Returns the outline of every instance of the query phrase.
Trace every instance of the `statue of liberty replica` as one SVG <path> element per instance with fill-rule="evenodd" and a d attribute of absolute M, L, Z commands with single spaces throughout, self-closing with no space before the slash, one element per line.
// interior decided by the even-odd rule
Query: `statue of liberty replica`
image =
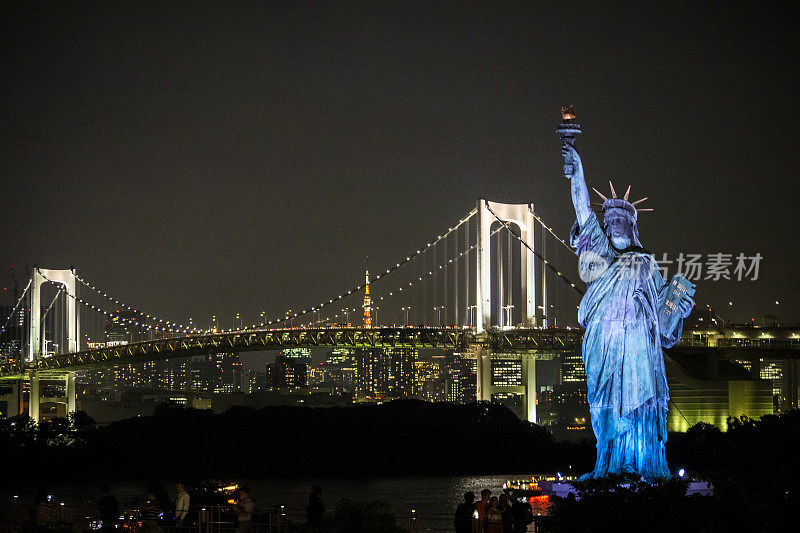
<path fill-rule="evenodd" d="M 693 308 L 694 285 L 681 276 L 675 276 L 668 283 L 664 280 L 653 257 L 642 245 L 639 239 L 637 220 L 639 212 L 652 210 L 635 207 L 645 199 L 629 202 L 630 185 L 622 198 L 618 198 L 613 184 L 608 198 L 595 189 L 602 199 L 602 224 L 591 207 L 581 159 L 573 145 L 581 126 L 574 123 L 575 116 L 572 108 L 562 108 L 562 123 L 559 128 L 564 158 L 564 173 L 571 183 L 571 195 L 577 219 L 570 232 L 571 244 L 578 254 L 581 277 L 587 284 L 587 290 L 580 303 L 578 315 L 579 323 L 585 330 L 582 347 L 582 357 L 585 364 L 592 426 L 597 442 L 596 468 L 581 479 L 604 477 L 610 475 L 630 475 L 650 481 L 669 478 L 670 474 L 665 455 L 667 405 L 669 398 L 662 348 L 669 348 L 680 339 L 683 320 Z"/>

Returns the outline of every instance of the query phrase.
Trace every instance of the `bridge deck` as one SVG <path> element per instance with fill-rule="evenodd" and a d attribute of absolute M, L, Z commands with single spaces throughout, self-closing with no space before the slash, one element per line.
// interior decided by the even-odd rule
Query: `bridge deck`
<path fill-rule="evenodd" d="M 509 352 L 530 350 L 571 351 L 580 349 L 584 330 L 573 328 L 529 328 L 493 329 L 477 335 L 469 328 L 453 327 L 430 328 L 424 327 L 351 328 L 299 328 L 250 330 L 165 338 L 63 354 L 41 359 L 35 363 L 21 362 L 8 362 L 0 364 L 0 379 L 21 376 L 33 369 L 44 372 L 69 371 L 108 367 L 139 362 L 226 352 L 262 351 L 296 347 L 361 347 L 388 348 L 403 347 L 423 349 L 449 348 L 458 351 L 466 351 L 470 345 L 486 346 L 497 352 Z M 693 337 L 682 341 L 681 348 L 696 348 L 700 351 L 715 350 L 723 357 L 761 357 L 800 358 L 800 339 L 718 338 L 713 345 Z"/>

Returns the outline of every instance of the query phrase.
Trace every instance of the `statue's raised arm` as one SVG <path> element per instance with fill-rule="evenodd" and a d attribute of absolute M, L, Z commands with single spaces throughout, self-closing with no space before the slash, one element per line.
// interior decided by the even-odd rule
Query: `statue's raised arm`
<path fill-rule="evenodd" d="M 586 183 L 581 159 L 574 147 L 566 143 L 562 145 L 562 152 L 565 156 L 565 160 L 570 160 L 573 168 L 573 172 L 570 178 L 571 184 L 571 194 L 577 220 L 580 226 L 583 226 L 591 215 L 591 211 L 589 195 Z"/>
<path fill-rule="evenodd" d="M 587 396 L 597 451 L 595 469 L 583 477 L 590 478 L 625 475 L 650 481 L 671 477 L 665 454 L 669 393 L 662 347 L 670 347 L 680 340 L 683 323 L 693 304 L 694 284 L 679 275 L 667 281 L 663 279 L 654 257 L 640 243 L 637 220 L 640 212 L 653 210 L 636 207 L 647 198 L 629 202 L 630 185 L 620 197 L 609 180 L 610 193 L 608 197 L 594 189 L 602 199 L 602 222 L 592 210 L 582 162 L 573 145 L 576 137 L 581 131 L 572 108 L 562 108 L 562 122 L 557 129 L 564 157 L 563 175 L 571 181 L 571 194 L 577 220 L 570 230 L 570 242 L 578 254 L 581 277 L 588 284 L 578 309 L 578 323 L 585 328 L 581 350 L 587 378 Z"/>

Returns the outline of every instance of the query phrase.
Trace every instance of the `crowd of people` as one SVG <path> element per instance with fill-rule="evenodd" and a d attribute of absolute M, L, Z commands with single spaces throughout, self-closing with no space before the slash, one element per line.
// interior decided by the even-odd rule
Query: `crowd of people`
<path fill-rule="evenodd" d="M 164 525 L 181 527 L 190 525 L 190 512 L 191 498 L 183 483 L 175 482 L 176 496 L 174 500 L 170 499 L 160 482 L 150 485 L 138 508 L 142 531 L 146 533 L 161 533 Z M 235 514 L 236 529 L 240 533 L 246 533 L 252 528 L 255 506 L 248 487 L 239 487 L 235 492 L 232 505 L 226 505 L 229 513 Z M 120 519 L 120 507 L 118 501 L 111 493 L 109 485 L 102 485 L 101 495 L 96 504 L 99 529 L 103 531 L 115 531 Z M 310 493 L 306 510 L 308 524 L 315 525 L 322 524 L 325 509 L 321 488 L 315 485 Z M 191 521 L 198 520 L 196 508 Z"/>
<path fill-rule="evenodd" d="M 160 533 L 163 524 L 180 527 L 188 524 L 187 520 L 190 510 L 191 498 L 184 484 L 176 481 L 175 486 L 176 496 L 174 500 L 170 499 L 160 483 L 150 485 L 138 508 L 142 530 L 146 533 Z M 102 485 L 101 490 L 101 495 L 96 504 L 99 529 L 103 531 L 115 531 L 120 519 L 120 506 L 115 496 L 111 494 L 109 485 Z M 249 530 L 253 515 L 254 503 L 250 495 L 250 491 L 246 486 L 238 489 L 232 509 L 236 516 L 237 530 L 244 533 Z"/>
<path fill-rule="evenodd" d="M 482 490 L 478 501 L 472 491 L 464 493 L 464 501 L 457 506 L 454 517 L 455 533 L 523 533 L 528 531 L 528 525 L 534 522 L 532 507 L 526 498 L 515 494 L 511 488 L 494 497 L 489 489 Z M 183 483 L 175 482 L 175 499 L 170 497 L 161 482 L 149 485 L 136 509 L 139 513 L 132 515 L 139 522 L 142 533 L 162 533 L 165 527 L 188 530 L 201 519 L 197 509 L 208 504 L 204 497 L 192 508 L 192 498 Z M 255 506 L 248 487 L 237 487 L 234 497 L 225 500 L 222 506 L 239 533 L 248 533 L 253 522 Z M 97 521 L 93 529 L 109 532 L 117 530 L 123 515 L 128 516 L 127 512 L 123 512 L 119 503 L 107 484 L 101 487 L 101 495 L 96 504 Z M 311 489 L 305 511 L 307 523 L 313 527 L 322 526 L 326 511 L 321 488 L 316 486 Z M 40 509 L 45 507 L 49 500 L 44 490 L 39 490 L 44 496 L 37 496 L 32 514 L 37 524 L 45 525 L 45 521 L 38 518 L 45 515 Z"/>
<path fill-rule="evenodd" d="M 529 502 L 523 497 L 516 497 L 513 489 L 507 489 L 499 496 L 492 496 L 491 490 L 485 489 L 481 491 L 481 498 L 476 502 L 475 494 L 470 491 L 465 493 L 463 503 L 459 504 L 455 512 L 454 521 L 456 533 L 522 533 L 527 532 L 528 525 L 533 522 L 533 511 Z"/>

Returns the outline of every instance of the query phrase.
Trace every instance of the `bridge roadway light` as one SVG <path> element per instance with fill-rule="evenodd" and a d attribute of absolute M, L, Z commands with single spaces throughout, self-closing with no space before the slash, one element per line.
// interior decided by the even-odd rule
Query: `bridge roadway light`
<path fill-rule="evenodd" d="M 351 311 L 352 310 L 346 307 L 340 310 L 344 313 L 346 320 L 346 327 L 349 327 L 350 324 L 349 315 Z"/>
<path fill-rule="evenodd" d="M 432 309 L 435 311 L 437 311 L 438 322 L 440 327 L 442 326 L 441 317 L 441 311 L 446 307 L 442 305 L 443 306 L 436 306 Z"/>
<path fill-rule="evenodd" d="M 468 316 L 468 320 L 470 327 L 472 327 L 472 323 L 473 309 L 475 312 L 476 318 L 475 322 L 477 322 L 477 305 L 469 305 L 468 307 L 467 305 Z"/>
<path fill-rule="evenodd" d="M 514 309 L 514 305 L 508 304 L 510 305 L 503 306 L 503 310 L 505 310 L 506 314 L 506 321 L 505 326 L 510 328 L 512 325 L 512 317 L 511 310 Z"/>

